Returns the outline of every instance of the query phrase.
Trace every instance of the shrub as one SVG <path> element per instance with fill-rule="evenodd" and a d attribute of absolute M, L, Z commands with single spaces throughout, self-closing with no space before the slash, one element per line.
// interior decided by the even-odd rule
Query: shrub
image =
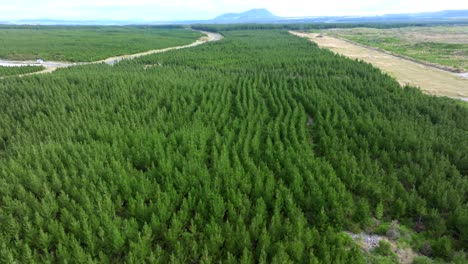
<path fill-rule="evenodd" d="M 415 257 L 413 261 L 413 264 L 429 264 L 434 263 L 432 262 L 434 261 L 429 258 L 425 256 L 417 256 L 419 257 Z"/>
<path fill-rule="evenodd" d="M 433 242 L 432 245 L 433 252 L 434 256 L 443 258 L 447 260 L 451 260 L 454 256 L 454 252 L 453 248 L 452 241 L 449 237 L 445 236 L 444 236 L 439 239 Z"/>
<path fill-rule="evenodd" d="M 399 229 L 398 223 L 397 221 L 393 221 L 389 228 L 389 229 L 386 234 L 387 237 L 392 240 L 397 240 L 400 236 L 401 235 Z"/>

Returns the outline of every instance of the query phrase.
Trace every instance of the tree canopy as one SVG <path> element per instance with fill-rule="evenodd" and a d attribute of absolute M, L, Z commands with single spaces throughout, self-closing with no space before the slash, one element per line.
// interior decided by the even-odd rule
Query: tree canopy
<path fill-rule="evenodd" d="M 433 246 L 433 255 L 450 261 L 455 251 L 468 247 L 468 109 L 450 99 L 427 96 L 412 87 L 401 88 L 395 80 L 364 62 L 352 60 L 319 48 L 313 43 L 278 30 L 224 32 L 225 40 L 188 49 L 144 57 L 110 66 L 102 64 L 61 69 L 50 75 L 0 79 L 0 263 L 14 262 L 142 263 L 365 263 L 359 247 L 342 231 L 366 226 L 375 217 L 390 221 L 396 219 L 410 227 L 419 223 L 421 233 Z"/>

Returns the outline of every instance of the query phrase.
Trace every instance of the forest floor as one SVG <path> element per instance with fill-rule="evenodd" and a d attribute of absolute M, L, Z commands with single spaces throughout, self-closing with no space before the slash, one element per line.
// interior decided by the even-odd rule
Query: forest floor
<path fill-rule="evenodd" d="M 38 63 L 34 61 L 18 61 L 0 60 L 0 66 L 18 67 L 25 66 L 42 66 L 46 68 L 44 70 L 26 74 L 19 75 L 19 77 L 41 74 L 50 73 L 60 68 L 65 68 L 79 65 L 83 65 L 105 63 L 109 65 L 113 65 L 123 60 L 127 60 L 134 59 L 140 57 L 157 53 L 161 53 L 169 51 L 193 47 L 209 42 L 218 41 L 224 38 L 221 34 L 203 31 L 199 31 L 206 35 L 192 43 L 187 45 L 171 47 L 168 48 L 151 50 L 144 52 L 133 54 L 117 56 L 97 61 L 91 62 L 77 62 L 79 63 L 63 62 L 45 61 L 42 63 Z"/>
<path fill-rule="evenodd" d="M 467 74 L 457 74 L 439 69 L 402 58 L 370 48 L 355 44 L 338 38 L 326 36 L 315 33 L 311 33 L 289 32 L 295 35 L 308 38 L 312 41 L 316 43 L 321 47 L 353 59 L 358 59 L 372 64 L 397 79 L 401 85 L 410 85 L 418 87 L 425 92 L 432 95 L 453 97 L 452 98 L 464 99 L 468 98 L 468 79 L 465 78 Z"/>

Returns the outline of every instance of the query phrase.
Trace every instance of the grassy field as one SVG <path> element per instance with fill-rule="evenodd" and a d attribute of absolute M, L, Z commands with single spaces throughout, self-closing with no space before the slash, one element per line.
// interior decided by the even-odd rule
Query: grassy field
<path fill-rule="evenodd" d="M 468 70 L 468 26 L 459 26 L 445 27 L 413 27 L 389 29 L 358 28 L 348 29 L 339 29 L 327 30 L 321 31 L 328 35 L 344 38 L 365 45 L 378 48 L 398 54 L 410 57 L 419 60 L 446 66 L 453 70 L 464 71 Z"/>
<path fill-rule="evenodd" d="M 33 66 L 13 67 L 4 67 L 0 66 L 0 77 L 4 77 L 9 76 L 18 75 L 30 73 L 40 71 L 44 69 L 44 67 L 40 66 Z"/>
<path fill-rule="evenodd" d="M 0 58 L 12 60 L 28 60 L 40 58 L 47 60 L 58 61 L 85 62 L 98 60 L 113 56 L 136 53 L 149 50 L 189 44 L 202 36 L 201 33 L 180 28 L 136 27 L 63 27 L 55 26 L 51 27 L 41 26 L 0 26 Z"/>

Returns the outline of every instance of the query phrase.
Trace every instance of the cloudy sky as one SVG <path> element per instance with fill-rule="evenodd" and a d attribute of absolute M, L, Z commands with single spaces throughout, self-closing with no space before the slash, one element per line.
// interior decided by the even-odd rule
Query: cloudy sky
<path fill-rule="evenodd" d="M 13 19 L 31 19 L 44 18 L 89 20 L 94 19 L 131 20 L 179 20 L 210 19 L 223 13 L 232 12 L 242 12 L 254 8 L 267 8 L 276 15 L 289 17 L 296 16 L 322 16 L 345 15 L 374 15 L 379 14 L 435 11 L 453 9 L 468 9 L 468 1 L 457 0 L 346 0 L 242 0 L 0 0 L 0 20 Z"/>

